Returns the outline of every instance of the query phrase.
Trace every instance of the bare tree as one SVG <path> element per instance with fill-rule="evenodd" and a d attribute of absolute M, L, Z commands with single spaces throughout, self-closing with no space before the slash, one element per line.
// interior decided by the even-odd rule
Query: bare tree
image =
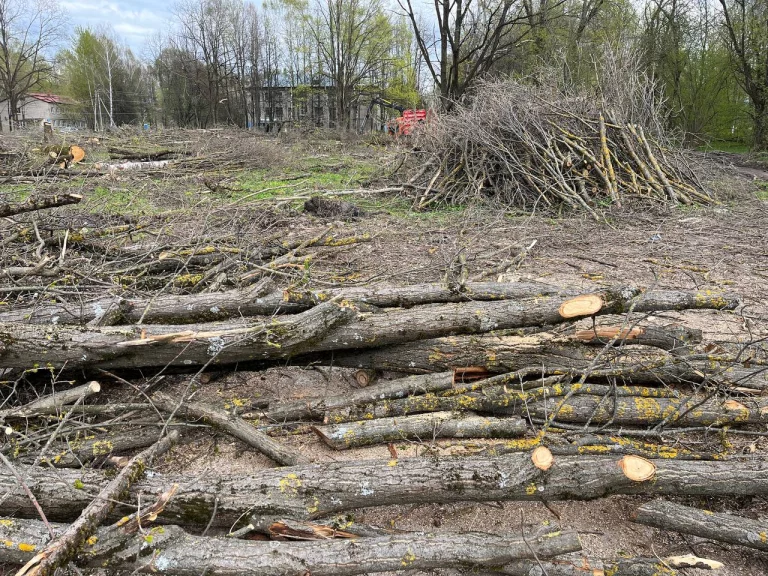
<path fill-rule="evenodd" d="M 315 16 L 312 20 L 312 28 L 326 73 L 334 88 L 337 118 L 337 126 L 344 129 L 351 129 L 351 109 L 355 87 L 375 72 L 389 54 L 392 38 L 391 22 L 384 11 L 380 0 L 317 0 Z"/>
<path fill-rule="evenodd" d="M 761 151 L 768 150 L 768 3 L 764 0 L 719 0 L 723 11 L 725 32 L 729 49 L 739 83 L 749 98 L 752 106 L 753 132 L 753 149 Z"/>
<path fill-rule="evenodd" d="M 509 54 L 530 31 L 541 23 L 538 6 L 527 0 L 502 0 L 497 2 L 486 0 L 434 0 L 437 34 L 434 42 L 429 42 L 428 34 L 421 22 L 411 0 L 398 0 L 410 20 L 417 43 L 426 65 L 438 89 L 445 108 L 450 108 L 480 76 L 491 70 L 494 64 Z M 517 26 L 525 22 L 528 26 Z"/>
<path fill-rule="evenodd" d="M 0 89 L 8 102 L 9 110 L 10 129 L 13 130 L 14 124 L 18 121 L 19 103 L 40 81 L 50 76 L 53 70 L 52 63 L 46 59 L 46 55 L 61 37 L 63 15 L 54 0 L 0 0 Z"/>

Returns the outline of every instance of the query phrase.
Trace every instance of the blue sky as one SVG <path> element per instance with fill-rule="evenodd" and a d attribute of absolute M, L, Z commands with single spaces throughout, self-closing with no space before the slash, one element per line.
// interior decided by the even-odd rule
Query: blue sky
<path fill-rule="evenodd" d="M 97 0 L 60 0 L 59 5 L 66 11 L 71 33 L 78 26 L 89 27 L 96 29 L 105 25 L 111 27 L 118 37 L 130 47 L 136 56 L 141 57 L 150 56 L 146 51 L 145 43 L 159 32 L 166 32 L 171 28 L 173 21 L 172 8 L 174 2 L 143 0 L 119 1 Z"/>

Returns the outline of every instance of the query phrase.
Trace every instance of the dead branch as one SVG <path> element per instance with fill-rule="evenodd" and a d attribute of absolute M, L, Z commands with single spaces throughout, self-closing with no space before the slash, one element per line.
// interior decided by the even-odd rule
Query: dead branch
<path fill-rule="evenodd" d="M 353 422 L 338 425 L 312 426 L 313 431 L 328 445 L 337 450 L 410 439 L 429 441 L 435 438 L 499 438 L 520 436 L 527 431 L 526 422 L 520 418 L 503 418 L 481 417 L 470 414 L 458 414 L 450 412 L 436 412 L 429 414 Z"/>
<path fill-rule="evenodd" d="M 82 195 L 71 193 L 70 193 L 49 196 L 31 195 L 24 202 L 12 203 L 0 202 L 0 217 L 6 217 L 28 212 L 46 209 L 78 203 L 83 199 Z"/>
<path fill-rule="evenodd" d="M 656 500 L 640 506 L 633 517 L 635 522 L 665 530 L 669 530 L 697 536 L 704 538 L 748 547 L 768 552 L 768 527 L 765 522 L 756 521 L 745 517 L 722 513 L 716 513 L 662 500 Z"/>
<path fill-rule="evenodd" d="M 164 412 L 183 418 L 201 419 L 219 429 L 239 439 L 267 456 L 282 466 L 290 466 L 308 461 L 300 455 L 282 445 L 258 430 L 238 416 L 224 412 L 203 404 L 176 400 L 162 393 L 155 393 L 151 399 L 154 405 Z"/>

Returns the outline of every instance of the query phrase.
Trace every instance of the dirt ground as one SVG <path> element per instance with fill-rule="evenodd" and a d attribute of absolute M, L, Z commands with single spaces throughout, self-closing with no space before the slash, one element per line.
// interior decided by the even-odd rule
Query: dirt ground
<path fill-rule="evenodd" d="M 527 256 L 514 268 L 487 278 L 507 281 L 530 280 L 589 291 L 604 286 L 626 285 L 678 289 L 723 288 L 741 295 L 743 304 L 734 312 L 701 311 L 658 315 L 660 324 L 678 320 L 703 331 L 704 342 L 745 343 L 768 338 L 768 173 L 760 167 L 733 168 L 719 156 L 708 180 L 723 203 L 705 208 L 630 207 L 609 211 L 601 223 L 583 215 L 513 215 L 490 205 L 454 208 L 424 214 L 407 211 L 408 201 L 373 195 L 343 197 L 364 207 L 368 214 L 354 219 L 319 218 L 302 212 L 294 202 L 274 211 L 274 197 L 248 212 L 228 213 L 239 234 L 311 237 L 331 226 L 338 237 L 371 234 L 373 241 L 313 250 L 310 286 L 443 282 L 461 253 L 466 256 L 470 277 L 486 272 L 530 246 Z M 651 498 L 619 496 L 588 502 L 458 504 L 393 506 L 361 511 L 354 516 L 361 522 L 404 530 L 518 532 L 521 524 L 554 519 L 581 532 L 586 557 L 659 556 L 692 553 L 724 562 L 723 576 L 756 576 L 768 573 L 768 555 L 633 524 L 629 519 L 635 507 Z M 285 366 L 258 372 L 232 372 L 221 375 L 198 391 L 196 398 L 220 405 L 238 399 L 246 401 L 304 399 L 343 392 L 356 386 L 346 369 Z M 157 472 L 197 475 L 244 474 L 273 465 L 271 461 L 238 442 L 205 429 L 197 429 L 155 466 Z M 398 179 L 377 174 L 393 164 L 394 149 L 356 145 L 340 162 L 333 151 L 316 152 L 328 161 L 320 173 L 345 174 L 356 170 L 354 178 L 332 181 L 337 188 L 358 187 L 361 180 L 373 187 Z M 280 437 L 286 443 L 316 462 L 356 459 L 390 459 L 386 446 L 335 452 L 309 433 Z M 768 498 L 683 498 L 679 502 L 768 520 Z M 181 184 L 149 179 L 141 184 L 165 195 L 163 208 L 176 209 L 185 202 L 185 190 L 206 195 L 198 177 L 190 176 Z M 399 458 L 418 457 L 428 451 L 448 453 L 451 441 L 399 442 Z M 188 212 L 177 228 L 178 236 L 208 234 L 216 224 L 207 210 L 197 222 Z M 757 434 L 733 438 L 737 449 L 754 458 L 766 458 L 768 437 Z M 96 186 L 128 188 L 137 182 L 87 180 L 80 185 L 86 194 Z M 188 388 L 188 377 L 168 376 L 167 392 L 178 393 Z M 714 438 L 670 437 L 666 440 L 691 446 L 718 441 Z M 325 188 L 317 182 L 308 185 L 312 190 Z M 294 191 L 286 189 L 281 193 L 289 197 Z M 298 172 L 283 168 L 283 175 Z M 704 571 L 688 570 L 692 576 Z"/>

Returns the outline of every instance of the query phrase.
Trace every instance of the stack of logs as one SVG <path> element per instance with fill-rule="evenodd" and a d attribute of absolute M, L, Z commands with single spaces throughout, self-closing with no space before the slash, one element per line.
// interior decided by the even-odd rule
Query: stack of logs
<path fill-rule="evenodd" d="M 276 402 L 237 413 L 155 391 L 148 404 L 97 403 L 102 387 L 94 381 L 28 403 L 1 407 L 0 420 L 5 429 L 0 483 L 0 562 L 26 564 L 18 575 L 47 574 L 71 561 L 78 567 L 180 574 L 335 575 L 452 567 L 508 574 L 670 574 L 678 567 L 718 563 L 695 557 L 612 559 L 573 558 L 582 549 L 577 532 L 553 524 L 522 527 L 518 534 L 412 533 L 359 524 L 347 514 L 356 509 L 393 504 L 594 499 L 614 494 L 744 496 L 768 494 L 768 462 L 732 456 L 725 450 L 694 450 L 664 445 L 665 438 L 686 431 L 718 431 L 725 443 L 726 430 L 768 423 L 768 378 L 761 352 L 706 346 L 697 330 L 653 322 L 654 313 L 695 309 L 732 310 L 739 304 L 736 296 L 712 291 L 686 292 L 619 287 L 588 294 L 537 283 L 437 285 L 319 290 L 278 289 L 264 279 L 246 290 L 206 294 L 157 296 L 148 300 L 107 297 L 76 307 L 54 304 L 0 313 L 0 365 L 9 381 L 43 367 L 76 380 L 95 375 L 128 385 L 132 374 L 195 371 L 194 384 L 204 385 L 204 370 L 228 367 L 258 369 L 278 363 L 333 365 L 358 369 L 359 390 L 300 402 Z M 202 420 L 272 458 L 280 466 L 244 475 L 191 477 L 145 474 L 155 458 L 179 440 L 179 422 Z M 639 507 L 635 521 L 765 550 L 767 526 L 751 520 L 689 508 L 660 500 Z M 309 428 L 334 450 L 390 442 L 391 459 L 313 464 L 275 439 L 276 432 Z M 396 441 L 483 438 L 450 456 L 398 458 Z M 105 430 L 121 419 L 125 428 L 70 447 L 58 438 L 79 418 Z M 384 369 L 411 375 L 393 380 L 375 381 Z M 83 465 L 88 461 L 119 468 L 117 475 Z M 130 460 L 114 453 L 149 446 Z M 206 536 L 216 528 L 226 530 L 226 536 Z"/>

